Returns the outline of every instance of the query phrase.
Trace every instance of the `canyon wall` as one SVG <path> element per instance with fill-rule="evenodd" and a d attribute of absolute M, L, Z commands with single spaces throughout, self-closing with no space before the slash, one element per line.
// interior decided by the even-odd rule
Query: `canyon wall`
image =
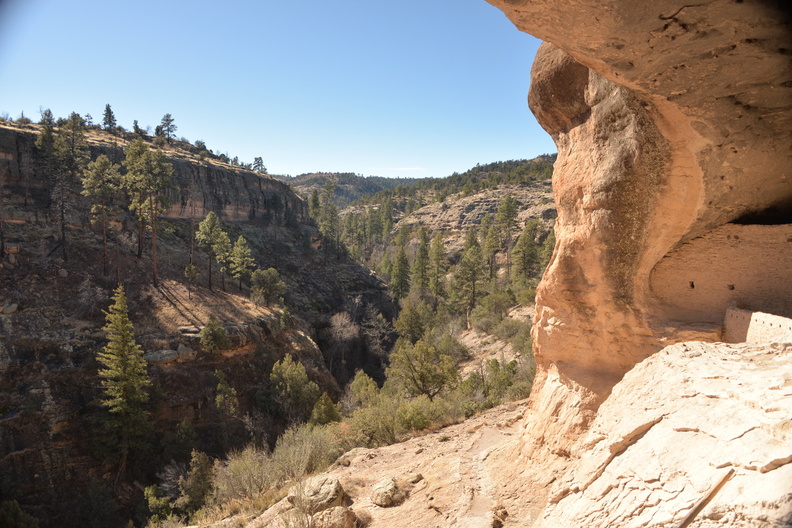
<path fill-rule="evenodd" d="M 164 216 L 172 218 L 204 218 L 209 211 L 213 211 L 226 221 L 245 221 L 269 225 L 295 227 L 301 223 L 308 223 L 307 205 L 287 185 L 269 176 L 214 161 L 201 161 L 182 152 L 165 151 L 174 169 L 174 187 L 167 192 L 171 207 Z M 38 170 L 35 160 L 35 140 L 38 133 L 36 126 L 29 126 L 25 129 L 0 127 L 0 188 L 6 195 L 6 219 L 24 221 L 33 220 L 35 215 L 49 206 L 50 180 Z M 118 164 L 124 159 L 121 148 L 108 143 L 106 133 L 97 138 L 88 136 L 92 160 L 102 153 Z M 25 207 L 28 202 L 39 207 Z M 121 144 L 126 143 L 119 138 Z"/>
<path fill-rule="evenodd" d="M 772 2 L 715 1 L 693 5 L 665 0 L 648 4 L 612 0 L 604 2 L 494 1 L 520 29 L 545 40 L 534 63 L 529 103 L 541 124 L 553 136 L 559 151 L 553 179 L 558 211 L 556 252 L 538 291 L 535 336 L 537 361 L 544 372 L 554 367 L 592 398 L 594 407 L 632 366 L 668 344 L 692 338 L 717 340 L 728 304 L 737 300 L 753 310 L 788 313 L 792 306 L 789 272 L 792 257 L 792 38 L 787 13 Z M 722 243 L 728 236 L 735 244 Z"/>

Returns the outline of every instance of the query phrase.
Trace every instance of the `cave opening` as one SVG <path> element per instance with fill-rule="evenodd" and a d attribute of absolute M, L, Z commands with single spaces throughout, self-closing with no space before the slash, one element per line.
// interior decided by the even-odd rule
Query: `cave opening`
<path fill-rule="evenodd" d="M 732 221 L 733 224 L 750 225 L 775 225 L 792 224 L 792 200 L 782 204 L 774 205 L 768 208 L 758 211 L 749 212 Z"/>

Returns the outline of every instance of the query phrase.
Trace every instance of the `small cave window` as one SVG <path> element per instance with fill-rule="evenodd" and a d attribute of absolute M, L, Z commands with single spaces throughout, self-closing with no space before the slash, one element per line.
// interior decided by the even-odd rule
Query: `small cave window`
<path fill-rule="evenodd" d="M 695 289 L 695 285 L 694 281 L 689 281 L 689 288 L 691 289 Z"/>
<path fill-rule="evenodd" d="M 728 290 L 733 290 L 735 289 L 735 285 L 734 284 L 730 284 L 728 285 L 727 286 Z"/>
<path fill-rule="evenodd" d="M 732 221 L 732 223 L 744 225 L 779 225 L 792 223 L 792 203 L 785 203 L 769 207 L 764 210 L 756 211 L 748 213 Z"/>

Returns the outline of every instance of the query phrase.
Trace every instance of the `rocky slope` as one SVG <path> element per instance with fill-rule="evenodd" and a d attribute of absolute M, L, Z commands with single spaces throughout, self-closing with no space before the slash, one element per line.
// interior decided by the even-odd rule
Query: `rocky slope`
<path fill-rule="evenodd" d="M 792 341 L 788 339 L 765 345 L 688 343 L 672 345 L 635 366 L 616 386 L 574 452 L 557 438 L 543 438 L 538 430 L 528 431 L 537 447 L 555 443 L 554 453 L 545 456 L 577 459 L 568 471 L 551 471 L 537 482 L 520 445 L 525 419 L 540 413 L 546 405 L 562 413 L 563 400 L 552 400 L 545 392 L 529 401 L 501 406 L 468 421 L 392 446 L 376 449 L 356 449 L 344 455 L 322 479 L 337 480 L 349 498 L 345 505 L 372 528 L 398 526 L 476 527 L 511 526 L 573 527 L 590 526 L 670 527 L 751 526 L 786 527 L 792 523 L 792 497 L 789 486 L 792 481 L 792 433 L 788 420 L 792 407 Z M 232 521 L 247 527 L 283 526 L 294 506 L 286 499 L 260 516 L 236 518 Z M 387 479 L 393 479 L 401 499 L 391 504 L 381 502 L 377 486 Z M 647 384 L 646 379 L 663 379 L 662 384 Z"/>

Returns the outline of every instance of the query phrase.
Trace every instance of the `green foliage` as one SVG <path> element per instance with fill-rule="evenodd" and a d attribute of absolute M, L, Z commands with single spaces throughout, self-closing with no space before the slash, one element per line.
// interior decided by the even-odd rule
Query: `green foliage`
<path fill-rule="evenodd" d="M 203 506 L 206 499 L 212 488 L 214 474 L 212 461 L 206 454 L 193 449 L 189 470 L 186 476 L 181 478 L 179 482 L 180 495 L 173 504 L 173 509 L 187 514 L 195 512 Z"/>
<path fill-rule="evenodd" d="M 374 380 L 361 370 L 358 370 L 353 380 L 349 385 L 349 391 L 353 397 L 353 403 L 354 407 L 367 406 L 371 404 L 379 394 L 379 388 Z"/>
<path fill-rule="evenodd" d="M 37 519 L 24 511 L 20 506 L 16 500 L 4 500 L 0 502 L 0 528 L 38 528 L 39 524 Z"/>
<path fill-rule="evenodd" d="M 82 181 L 83 189 L 82 194 L 92 199 L 92 204 L 91 214 L 99 215 L 103 236 L 103 273 L 107 274 L 108 251 L 107 246 L 107 220 L 108 206 L 110 202 L 120 189 L 121 183 L 120 166 L 113 163 L 102 153 L 98 158 L 87 165 Z"/>
<path fill-rule="evenodd" d="M 104 393 L 101 404 L 110 411 L 110 428 L 115 431 L 121 454 L 120 473 L 124 472 L 128 452 L 131 444 L 146 430 L 148 423 L 148 414 L 144 406 L 150 397 L 146 389 L 152 384 L 148 376 L 142 348 L 135 343 L 133 326 L 129 318 L 125 292 L 122 284 L 114 291 L 113 302 L 106 314 L 106 324 L 104 328 L 109 342 L 97 356 L 101 367 L 98 373 Z"/>
<path fill-rule="evenodd" d="M 389 382 L 413 397 L 424 393 L 431 400 L 445 389 L 451 387 L 457 380 L 456 364 L 450 355 L 439 352 L 436 347 L 420 340 L 413 345 L 405 341 L 400 348 L 391 354 L 389 367 L 386 372 Z"/>
<path fill-rule="evenodd" d="M 301 363 L 293 361 L 292 356 L 287 354 L 282 361 L 276 362 L 270 375 L 270 379 L 278 401 L 287 419 L 292 423 L 303 422 L 308 419 L 320 395 L 320 391 L 317 384 L 309 380 L 305 368 Z"/>
<path fill-rule="evenodd" d="M 454 285 L 452 301 L 458 312 L 463 313 L 469 316 L 482 292 L 481 288 L 484 277 L 484 264 L 481 249 L 474 229 L 468 232 L 460 263 L 454 276 Z"/>
<path fill-rule="evenodd" d="M 237 392 L 234 388 L 230 386 L 223 372 L 215 369 L 214 375 L 218 382 L 216 387 L 215 396 L 215 405 L 218 410 L 230 416 L 236 416 L 238 412 Z"/>
<path fill-rule="evenodd" d="M 471 320 L 474 327 L 481 331 L 490 332 L 494 326 L 502 321 L 511 307 L 515 305 L 516 301 L 513 295 L 508 292 L 495 292 L 485 296 L 481 299 L 479 305 L 471 312 Z"/>
<path fill-rule="evenodd" d="M 412 344 L 416 343 L 424 334 L 426 328 L 422 316 L 418 309 L 411 304 L 407 304 L 401 311 L 398 318 L 394 323 L 394 329 L 399 333 L 401 337 L 407 340 Z"/>
<path fill-rule="evenodd" d="M 391 272 L 391 277 L 390 290 L 396 299 L 402 299 L 408 295 L 410 287 L 410 271 L 408 259 L 403 245 L 400 245 L 398 251 L 396 258 L 393 264 L 393 268 Z"/>
<path fill-rule="evenodd" d="M 172 138 L 175 137 L 175 133 L 177 129 L 177 127 L 171 114 L 167 112 L 163 117 L 159 126 L 159 130 L 162 136 L 164 136 L 169 144 L 170 144 Z"/>
<path fill-rule="evenodd" d="M 212 259 L 216 260 L 223 263 L 227 257 L 230 245 L 230 241 L 227 234 L 223 230 L 218 216 L 211 210 L 199 224 L 195 237 L 198 244 L 206 249 L 210 255 L 209 270 L 209 288 L 212 289 L 212 283 L 211 279 L 212 273 Z"/>
<path fill-rule="evenodd" d="M 337 422 L 341 420 L 341 418 L 338 406 L 334 403 L 326 392 L 316 401 L 308 424 L 315 425 L 325 425 L 333 422 Z"/>
<path fill-rule="evenodd" d="M 327 468 L 341 454 L 339 445 L 329 426 L 315 426 L 308 423 L 288 429 L 277 441 L 272 460 L 279 481 L 299 479 L 307 475 Z"/>
<path fill-rule="evenodd" d="M 432 295 L 437 300 L 445 296 L 445 275 L 447 271 L 447 261 L 444 249 L 443 237 L 442 233 L 436 233 L 432 240 L 430 251 L 430 264 L 428 272 L 429 288 Z"/>
<path fill-rule="evenodd" d="M 269 454 L 264 450 L 250 444 L 241 451 L 229 454 L 226 463 L 215 465 L 214 485 L 210 500 L 212 504 L 222 505 L 234 499 L 242 499 L 254 497 L 265 492 L 276 480 Z"/>
<path fill-rule="evenodd" d="M 335 191 L 335 184 L 328 180 L 325 184 L 320 196 L 319 225 L 324 241 L 324 248 L 326 252 L 333 254 L 337 252 L 340 238 L 338 210 L 333 199 Z"/>
<path fill-rule="evenodd" d="M 412 287 L 419 295 L 424 296 L 429 290 L 429 269 L 430 261 L 429 254 L 430 246 L 427 228 L 423 226 L 419 232 L 419 244 L 412 265 L 411 273 Z"/>
<path fill-rule="evenodd" d="M 286 289 L 286 285 L 280 278 L 278 271 L 272 267 L 265 270 L 259 269 L 253 272 L 251 280 L 251 298 L 255 304 L 268 306 L 273 302 L 277 302 Z"/>
<path fill-rule="evenodd" d="M 106 104 L 104 111 L 102 124 L 105 130 L 110 132 L 114 131 L 117 124 L 116 118 L 111 108 L 110 104 Z"/>
<path fill-rule="evenodd" d="M 239 280 L 239 288 L 241 291 L 243 278 L 250 276 L 255 268 L 255 262 L 251 255 L 251 250 L 244 236 L 240 235 L 233 247 L 230 256 L 230 270 L 233 277 Z"/>
<path fill-rule="evenodd" d="M 211 353 L 216 353 L 230 346 L 225 329 L 217 318 L 211 315 L 209 320 L 205 327 L 199 332 L 201 346 Z"/>

